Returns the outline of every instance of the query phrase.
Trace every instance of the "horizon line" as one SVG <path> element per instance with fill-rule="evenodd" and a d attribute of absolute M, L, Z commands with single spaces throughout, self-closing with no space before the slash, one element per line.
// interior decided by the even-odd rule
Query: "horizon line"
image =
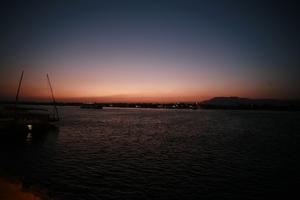
<path fill-rule="evenodd" d="M 267 100 L 288 101 L 300 101 L 300 98 L 253 98 L 249 97 L 233 96 L 214 96 L 214 97 L 198 99 L 199 100 L 182 100 L 172 101 L 168 100 L 162 101 L 140 101 L 126 100 L 128 101 L 122 100 L 112 100 L 108 101 L 102 100 L 93 100 L 92 96 L 91 98 L 87 97 L 75 98 L 77 97 L 71 98 L 56 98 L 56 103 L 75 103 L 73 104 L 80 103 L 95 103 L 110 104 L 108 103 L 115 104 L 122 103 L 135 104 L 133 103 L 140 104 L 158 104 L 179 103 L 198 103 L 213 99 L 214 98 L 239 98 L 243 99 L 260 100 Z M 39 98 L 25 97 L 25 99 L 18 101 L 21 103 L 48 103 L 52 102 L 52 100 L 47 98 Z M 13 99 L 4 97 L 2 100 L 0 96 L 0 103 L 13 103 L 16 101 Z M 97 97 L 93 97 L 95 98 L 99 98 Z"/>

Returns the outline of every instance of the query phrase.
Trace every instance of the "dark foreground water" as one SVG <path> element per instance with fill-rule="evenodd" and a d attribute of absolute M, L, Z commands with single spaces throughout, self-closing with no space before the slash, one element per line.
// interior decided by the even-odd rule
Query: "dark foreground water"
<path fill-rule="evenodd" d="M 59 111 L 63 117 L 59 132 L 50 132 L 40 136 L 13 140 L 5 138 L 0 138 L 0 172 L 2 177 L 9 177 L 20 180 L 25 184 L 45 191 L 49 196 L 64 200 L 101 199 L 263 199 L 267 197 L 278 197 L 285 198 L 299 195 L 297 191 L 300 183 L 300 112 L 234 111 L 208 110 L 183 110 L 123 109 L 81 110 L 76 107 L 62 107 Z"/>

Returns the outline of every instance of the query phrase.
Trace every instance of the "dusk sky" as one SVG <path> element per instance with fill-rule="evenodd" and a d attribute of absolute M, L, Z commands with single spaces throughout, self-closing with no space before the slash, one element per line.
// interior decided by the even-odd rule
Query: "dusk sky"
<path fill-rule="evenodd" d="M 1 3 L 0 54 L 0 100 L 14 100 L 20 74 L 25 71 L 19 100 L 35 100 L 48 99 L 50 94 L 46 79 L 46 73 L 50 75 L 56 98 L 61 101 L 152 102 L 199 101 L 216 96 L 234 96 L 259 98 L 300 99 L 300 45 L 299 6 L 285 1 L 276 3 L 272 1 L 128 1 L 65 1 L 9 1 Z"/>

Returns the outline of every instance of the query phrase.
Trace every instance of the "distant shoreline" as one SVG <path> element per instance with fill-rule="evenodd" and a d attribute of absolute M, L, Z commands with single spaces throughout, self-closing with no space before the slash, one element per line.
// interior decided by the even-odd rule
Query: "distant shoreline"
<path fill-rule="evenodd" d="M 300 101 L 298 100 L 289 100 L 267 99 L 254 99 L 235 97 L 215 97 L 211 99 L 204 101 L 200 103 L 200 107 L 204 109 L 213 109 L 234 110 L 264 110 L 285 111 L 299 111 L 300 109 Z"/>
<path fill-rule="evenodd" d="M 96 102 L 92 104 L 103 106 L 101 107 L 124 108 L 146 108 L 169 109 L 193 109 L 191 110 L 200 109 L 208 109 L 231 110 L 263 110 L 286 111 L 300 111 L 300 100 L 288 100 L 266 99 L 252 99 L 236 97 L 215 97 L 206 101 L 198 102 L 193 102 L 163 103 L 101 103 Z M 17 103 L 20 105 L 53 105 L 53 102 L 24 101 L 22 101 Z M 80 102 L 56 102 L 56 106 L 80 106 L 86 103 Z M 16 103 L 13 101 L 0 101 L 0 105 L 13 105 Z"/>

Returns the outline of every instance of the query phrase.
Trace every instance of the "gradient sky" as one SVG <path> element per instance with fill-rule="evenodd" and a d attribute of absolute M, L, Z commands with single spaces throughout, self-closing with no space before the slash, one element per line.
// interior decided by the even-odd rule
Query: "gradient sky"
<path fill-rule="evenodd" d="M 71 0 L 67 1 L 27 1 L 5 1 L 1 3 L 0 54 L 0 96 L 2 100 L 13 100 L 17 89 L 18 80 L 22 70 L 25 70 L 20 100 L 47 99 L 50 95 L 46 80 L 46 73 L 50 74 L 56 98 L 67 101 L 158 102 L 181 101 L 199 101 L 216 96 L 237 96 L 255 98 L 272 98 L 291 99 L 300 98 L 300 49 L 299 6 L 287 1 L 276 2 L 258 1 L 149 1 L 92 1 L 88 0 L 82 1 Z"/>

